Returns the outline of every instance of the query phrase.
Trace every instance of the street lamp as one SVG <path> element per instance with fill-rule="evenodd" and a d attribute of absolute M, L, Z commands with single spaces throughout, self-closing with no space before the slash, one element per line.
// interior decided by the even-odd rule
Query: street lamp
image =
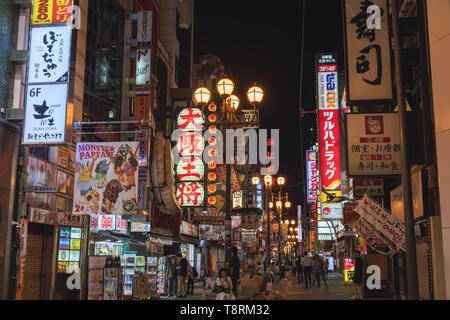
<path fill-rule="evenodd" d="M 236 112 L 239 106 L 240 102 L 239 98 L 238 97 L 234 95 L 230 95 L 225 101 L 226 105 L 232 112 Z"/>
<path fill-rule="evenodd" d="M 194 103 L 197 105 L 205 105 L 209 102 L 211 97 L 211 93 L 209 89 L 205 87 L 199 87 L 199 88 L 195 90 L 193 97 Z"/>
<path fill-rule="evenodd" d="M 252 183 L 255 187 L 256 186 L 260 183 L 260 178 L 256 176 L 252 177 Z"/>
<path fill-rule="evenodd" d="M 226 77 L 220 80 L 219 80 L 216 86 L 217 90 L 219 94 L 222 98 L 226 98 L 231 95 L 234 89 L 234 82 Z"/>

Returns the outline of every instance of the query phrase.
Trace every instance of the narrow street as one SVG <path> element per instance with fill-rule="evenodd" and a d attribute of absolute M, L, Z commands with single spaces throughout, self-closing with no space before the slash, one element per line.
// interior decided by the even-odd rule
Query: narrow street
<path fill-rule="evenodd" d="M 290 272 L 283 281 L 274 284 L 272 290 L 274 291 L 278 291 L 282 298 L 282 300 L 349 300 L 353 294 L 353 289 L 351 285 L 344 285 L 344 280 L 342 275 L 338 273 L 332 273 L 328 274 L 327 282 L 328 286 L 326 288 L 322 282 L 320 288 L 314 288 L 306 289 L 304 284 L 298 284 L 297 277 L 292 277 Z M 190 295 L 185 299 L 175 299 L 178 300 L 197 300 L 201 299 L 202 293 L 202 287 L 201 289 L 202 282 L 196 282 L 195 285 L 194 294 Z"/>

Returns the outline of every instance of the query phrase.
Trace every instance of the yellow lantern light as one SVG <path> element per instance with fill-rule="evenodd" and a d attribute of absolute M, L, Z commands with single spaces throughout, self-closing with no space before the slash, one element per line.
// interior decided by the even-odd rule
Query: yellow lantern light
<path fill-rule="evenodd" d="M 230 95 L 226 100 L 226 104 L 230 109 L 230 110 L 234 112 L 237 111 L 238 107 L 239 107 L 240 101 L 238 97 L 234 95 Z"/>
<path fill-rule="evenodd" d="M 287 219 L 283 222 L 288 225 L 289 223 L 289 219 L 288 221 Z"/>
<path fill-rule="evenodd" d="M 273 207 L 273 202 L 269 202 L 269 208 L 272 209 Z"/>
<path fill-rule="evenodd" d="M 290 227 L 289 230 L 291 232 L 295 231 L 294 230 L 293 227 Z"/>
<path fill-rule="evenodd" d="M 257 185 L 260 183 L 260 178 L 256 176 L 254 177 L 252 177 L 252 184 L 256 186 Z"/>
<path fill-rule="evenodd" d="M 285 184 L 286 180 L 284 177 L 281 176 L 277 178 L 277 183 L 279 186 L 283 186 Z"/>
<path fill-rule="evenodd" d="M 224 79 L 219 80 L 216 86 L 217 90 L 222 97 L 227 97 L 231 95 L 234 89 L 234 85 L 233 81 L 227 78 L 222 78 Z"/>
<path fill-rule="evenodd" d="M 282 202 L 280 201 L 276 201 L 276 205 L 277 209 L 281 209 L 282 207 Z"/>
<path fill-rule="evenodd" d="M 263 90 L 260 87 L 254 86 L 248 90 L 247 95 L 248 99 L 252 105 L 253 105 L 262 101 L 264 94 Z"/>
<path fill-rule="evenodd" d="M 295 220 L 291 220 L 291 225 L 294 225 L 295 224 Z"/>
<path fill-rule="evenodd" d="M 288 210 L 291 206 L 291 203 L 288 201 L 286 203 L 285 201 L 285 206 Z"/>
<path fill-rule="evenodd" d="M 264 181 L 266 186 L 271 186 L 272 184 L 272 177 L 271 175 L 268 175 L 264 176 Z"/>
<path fill-rule="evenodd" d="M 201 104 L 206 104 L 209 102 L 211 95 L 211 94 L 208 88 L 204 87 L 200 87 L 194 91 L 193 100 L 196 105 Z"/>

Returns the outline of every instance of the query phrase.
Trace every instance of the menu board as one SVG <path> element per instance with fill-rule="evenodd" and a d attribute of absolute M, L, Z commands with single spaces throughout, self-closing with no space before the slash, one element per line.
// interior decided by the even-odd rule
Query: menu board
<path fill-rule="evenodd" d="M 60 228 L 58 244 L 58 252 L 57 273 L 73 273 L 80 270 L 81 250 L 81 228 L 61 226 Z"/>

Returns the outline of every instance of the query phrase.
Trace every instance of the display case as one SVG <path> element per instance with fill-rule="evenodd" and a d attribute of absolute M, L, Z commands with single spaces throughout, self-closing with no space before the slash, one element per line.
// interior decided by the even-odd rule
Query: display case
<path fill-rule="evenodd" d="M 133 276 L 135 275 L 136 269 L 137 252 L 133 251 L 127 251 L 123 254 L 121 263 L 123 272 L 123 295 L 126 296 L 132 296 L 133 290 Z"/>
<path fill-rule="evenodd" d="M 158 257 L 147 257 L 147 274 L 150 285 L 150 286 L 153 290 L 158 291 L 157 284 L 157 280 L 158 270 L 157 272 L 158 266 Z"/>

